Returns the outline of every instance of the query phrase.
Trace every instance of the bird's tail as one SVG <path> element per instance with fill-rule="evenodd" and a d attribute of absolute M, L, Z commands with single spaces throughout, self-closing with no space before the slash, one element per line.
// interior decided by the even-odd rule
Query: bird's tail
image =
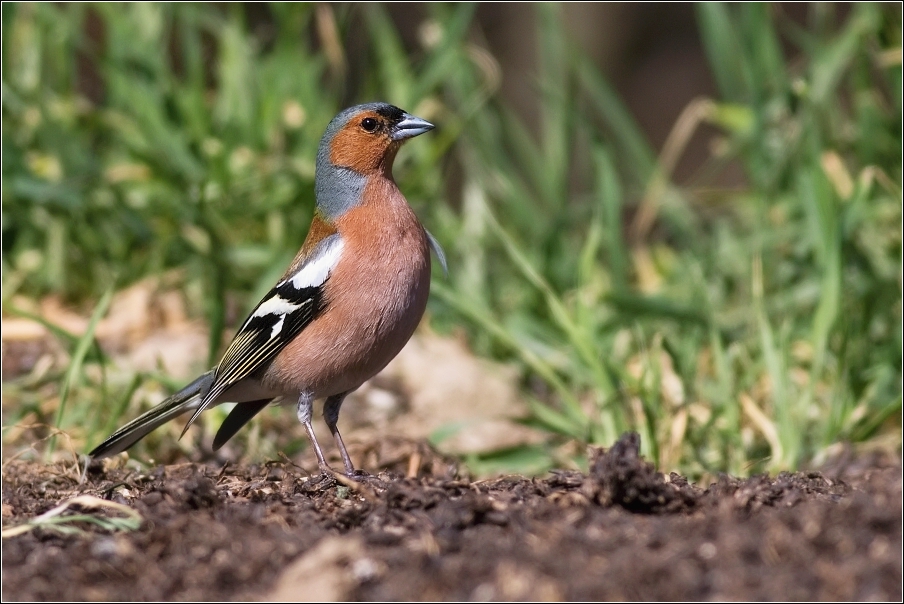
<path fill-rule="evenodd" d="M 89 458 L 98 459 L 117 454 L 129 448 L 158 427 L 182 414 L 195 409 L 210 388 L 214 378 L 214 369 L 198 378 L 181 390 L 115 432 L 89 453 Z"/>

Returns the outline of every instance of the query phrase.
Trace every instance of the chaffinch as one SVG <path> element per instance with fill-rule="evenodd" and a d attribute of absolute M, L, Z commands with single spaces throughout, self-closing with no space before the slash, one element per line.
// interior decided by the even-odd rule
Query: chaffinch
<path fill-rule="evenodd" d="M 237 402 L 214 437 L 213 450 L 218 449 L 267 405 L 280 399 L 296 401 L 297 415 L 311 442 L 321 470 L 330 470 L 311 425 L 313 400 L 325 397 L 323 414 L 341 455 L 348 476 L 356 471 L 337 428 L 339 410 L 346 396 L 384 368 L 395 357 L 410 338 L 425 311 L 430 283 L 432 248 L 445 269 L 445 259 L 439 244 L 423 227 L 393 180 L 391 169 L 396 153 L 405 141 L 435 128 L 432 124 L 387 103 L 369 103 L 345 109 L 329 123 L 318 147 L 315 180 L 316 209 L 307 237 L 285 274 L 254 308 L 232 340 L 218 366 L 111 435 L 88 455 L 99 459 L 126 450 L 157 427 L 189 411 L 193 411 L 182 435 L 203 411 L 225 402 Z"/>

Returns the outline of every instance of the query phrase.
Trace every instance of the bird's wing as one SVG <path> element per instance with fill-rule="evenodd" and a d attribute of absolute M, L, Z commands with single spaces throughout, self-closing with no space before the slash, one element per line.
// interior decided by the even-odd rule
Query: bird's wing
<path fill-rule="evenodd" d="M 295 271 L 284 278 L 263 297 L 236 334 L 217 367 L 213 384 L 188 422 L 183 433 L 203 411 L 216 401 L 219 396 L 242 380 L 253 375 L 270 361 L 324 310 L 326 302 L 323 295 L 324 286 L 341 256 L 344 243 L 337 233 L 322 239 Z"/>

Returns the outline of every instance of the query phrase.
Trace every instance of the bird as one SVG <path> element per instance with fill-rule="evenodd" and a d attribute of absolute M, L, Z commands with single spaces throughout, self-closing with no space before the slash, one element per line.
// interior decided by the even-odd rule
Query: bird
<path fill-rule="evenodd" d="M 182 436 L 203 411 L 224 403 L 236 403 L 214 437 L 212 448 L 217 450 L 270 403 L 293 403 L 323 473 L 332 473 L 312 427 L 313 403 L 324 398 L 323 417 L 336 443 L 347 477 L 357 473 L 336 424 L 345 397 L 383 369 L 406 345 L 425 312 L 430 287 L 432 250 L 446 271 L 445 254 L 436 239 L 424 228 L 393 179 L 392 166 L 401 144 L 434 128 L 431 123 L 383 101 L 357 105 L 343 110 L 328 123 L 317 150 L 315 176 L 315 211 L 303 245 L 279 281 L 261 299 L 241 325 L 216 367 L 198 377 L 185 387 L 109 436 L 88 454 L 90 459 L 101 459 L 125 451 L 156 428 L 191 411 Z"/>

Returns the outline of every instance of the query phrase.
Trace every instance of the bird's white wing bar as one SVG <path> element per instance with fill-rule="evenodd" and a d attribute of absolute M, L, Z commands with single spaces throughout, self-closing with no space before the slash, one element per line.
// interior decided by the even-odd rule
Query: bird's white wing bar
<path fill-rule="evenodd" d="M 274 297 L 264 299 L 250 316 L 248 321 L 256 317 L 263 317 L 269 315 L 277 315 L 282 316 L 290 313 L 298 309 L 299 304 L 290 302 L 278 295 Z"/>

